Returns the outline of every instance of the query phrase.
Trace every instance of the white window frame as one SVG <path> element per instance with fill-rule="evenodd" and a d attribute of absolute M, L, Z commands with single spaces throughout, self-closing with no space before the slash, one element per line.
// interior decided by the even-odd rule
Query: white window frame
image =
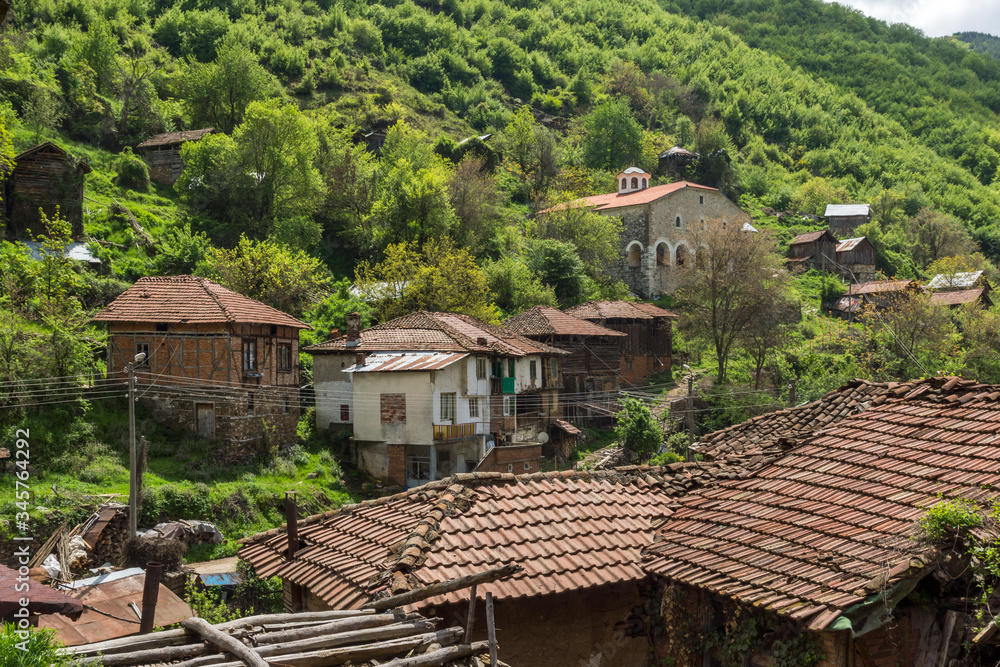
<path fill-rule="evenodd" d="M 478 397 L 471 397 L 468 399 L 469 407 L 469 414 L 470 418 L 480 418 L 479 401 Z"/>
<path fill-rule="evenodd" d="M 440 394 L 440 409 L 441 421 L 454 421 L 456 409 L 456 392 L 448 392 Z"/>

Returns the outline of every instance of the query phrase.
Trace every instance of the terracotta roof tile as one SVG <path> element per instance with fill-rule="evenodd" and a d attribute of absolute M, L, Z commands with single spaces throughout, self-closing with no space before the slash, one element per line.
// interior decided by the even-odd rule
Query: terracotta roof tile
<path fill-rule="evenodd" d="M 972 303 L 983 298 L 985 288 L 977 288 L 973 289 L 965 289 L 945 292 L 937 291 L 931 294 L 930 303 L 934 305 L 959 305 L 967 303 Z"/>
<path fill-rule="evenodd" d="M 140 143 L 136 148 L 142 148 L 183 143 L 189 141 L 195 141 L 207 135 L 216 132 L 213 127 L 200 129 L 172 132 L 156 135 Z"/>
<path fill-rule="evenodd" d="M 884 584 L 925 575 L 934 548 L 911 538 L 924 509 L 942 497 L 964 497 L 986 502 L 1000 483 L 996 447 L 966 444 L 993 437 L 1000 414 L 1000 386 L 981 385 L 958 378 L 941 377 L 907 383 L 854 383 L 811 404 L 765 416 L 712 435 L 715 453 L 725 455 L 724 449 L 768 447 L 787 437 L 801 443 L 749 476 L 698 489 L 676 501 L 677 507 L 661 526 L 657 543 L 645 551 L 645 567 L 649 572 L 732 596 L 742 602 L 770 607 L 800 620 L 815 614 L 809 627 L 820 630 L 851 606 L 877 595 Z M 822 431 L 819 417 L 834 411 L 839 417 Z"/>
<path fill-rule="evenodd" d="M 623 337 L 627 334 L 602 327 L 587 320 L 579 318 L 549 306 L 536 306 L 504 321 L 505 328 L 525 336 L 570 335 L 608 337 Z"/>
<path fill-rule="evenodd" d="M 168 277 L 147 277 L 141 278 L 94 317 L 95 321 L 182 323 L 188 324 L 203 323 L 246 323 L 269 324 L 299 328 L 311 328 L 308 324 L 260 302 L 225 288 L 207 279 L 190 276 L 172 276 Z"/>
<path fill-rule="evenodd" d="M 914 280 L 884 280 L 882 281 L 871 281 L 863 283 L 849 285 L 847 295 L 854 295 L 874 294 L 892 292 L 898 292 L 913 288 L 920 288 Z"/>
<path fill-rule="evenodd" d="M 622 319 L 651 319 L 659 317 L 676 318 L 677 314 L 647 303 L 624 301 L 591 301 L 566 310 L 568 314 L 581 319 L 591 320 Z"/>
<path fill-rule="evenodd" d="M 539 213 L 545 213 L 573 206 L 591 207 L 600 210 L 607 210 L 647 204 L 680 191 L 686 188 L 692 188 L 704 191 L 718 191 L 717 189 L 687 181 L 679 181 L 672 183 L 651 187 L 624 194 L 620 194 L 616 192 L 582 198 L 546 209 Z"/>

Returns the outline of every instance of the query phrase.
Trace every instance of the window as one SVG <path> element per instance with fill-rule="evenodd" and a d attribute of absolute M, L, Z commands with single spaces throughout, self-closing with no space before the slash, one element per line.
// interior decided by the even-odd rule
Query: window
<path fill-rule="evenodd" d="M 641 245 L 637 243 L 633 243 L 628 247 L 627 258 L 629 268 L 638 268 L 641 263 L 642 250 Z"/>
<path fill-rule="evenodd" d="M 529 462 L 525 462 L 523 465 L 524 470 L 529 471 L 531 470 L 531 463 Z"/>
<path fill-rule="evenodd" d="M 340 404 L 340 420 L 343 422 L 350 422 L 350 408 L 349 404 Z"/>
<path fill-rule="evenodd" d="M 626 357 L 626 370 L 628 371 L 632 371 L 633 369 L 633 358 L 631 357 Z"/>
<path fill-rule="evenodd" d="M 256 339 L 244 339 L 242 344 L 243 364 L 244 371 L 251 371 L 256 370 L 257 366 L 256 349 Z"/>
<path fill-rule="evenodd" d="M 508 359 L 508 373 L 507 377 L 515 377 L 515 359 Z"/>
<path fill-rule="evenodd" d="M 685 246 L 681 245 L 676 250 L 676 259 L 675 263 L 677 267 L 683 267 L 686 265 L 688 252 Z"/>
<path fill-rule="evenodd" d="M 148 368 L 150 363 L 149 353 L 150 351 L 150 344 L 147 342 L 136 342 L 134 348 L 134 355 L 143 354 L 147 355 L 141 362 L 135 363 L 135 369 L 144 368 Z"/>
<path fill-rule="evenodd" d="M 255 397 L 253 392 L 249 392 L 248 395 L 247 410 L 249 414 L 254 414 L 255 410 Z"/>
<path fill-rule="evenodd" d="M 699 195 L 699 203 L 700 205 L 704 205 L 704 197 L 703 195 Z"/>
<path fill-rule="evenodd" d="M 280 371 L 287 372 L 291 371 L 291 344 L 279 344 L 277 347 L 277 370 Z"/>
<path fill-rule="evenodd" d="M 632 177 L 631 182 L 631 187 L 634 188 L 638 188 L 638 180 L 636 177 Z"/>
<path fill-rule="evenodd" d="M 665 266 L 669 267 L 670 263 L 669 256 L 669 249 L 665 243 L 659 243 L 656 248 L 656 264 L 659 266 Z"/>
<path fill-rule="evenodd" d="M 621 188 L 623 189 L 627 189 L 627 180 L 626 178 L 622 178 L 621 183 Z"/>
<path fill-rule="evenodd" d="M 455 409 L 456 393 L 442 393 L 440 403 L 440 417 L 442 421 L 451 421 L 455 419 Z"/>
<path fill-rule="evenodd" d="M 508 464 L 508 473 L 513 473 L 513 464 Z"/>
<path fill-rule="evenodd" d="M 497 360 L 492 362 L 492 376 L 496 378 L 501 378 L 503 375 L 503 364 L 502 360 Z"/>
<path fill-rule="evenodd" d="M 550 362 L 550 374 L 552 379 L 558 379 L 558 363 L 557 359 L 552 359 Z"/>
<path fill-rule="evenodd" d="M 534 360 L 530 360 L 529 365 L 529 376 L 531 381 L 534 382 L 537 377 L 537 362 Z"/>
<path fill-rule="evenodd" d="M 675 227 L 679 229 L 682 225 L 681 220 L 681 218 L 678 214 L 675 219 Z"/>
<path fill-rule="evenodd" d="M 511 400 L 509 396 L 504 396 L 503 401 L 503 414 L 506 416 L 512 416 L 513 414 L 512 408 L 512 404 Z"/>
<path fill-rule="evenodd" d="M 168 324 L 166 323 L 156 323 L 155 328 L 156 332 L 167 332 L 168 330 Z"/>
<path fill-rule="evenodd" d="M 477 380 L 482 380 L 487 379 L 487 358 L 476 358 L 476 374 Z"/>
<path fill-rule="evenodd" d="M 284 414 L 288 414 L 289 412 L 289 403 L 288 399 L 283 399 L 282 406 L 282 410 Z"/>
<path fill-rule="evenodd" d="M 469 412 L 470 418 L 480 418 L 479 405 L 479 398 L 469 398 Z"/>
<path fill-rule="evenodd" d="M 642 180 L 642 187 L 643 189 L 647 188 L 647 180 L 648 179 L 644 178 Z"/>

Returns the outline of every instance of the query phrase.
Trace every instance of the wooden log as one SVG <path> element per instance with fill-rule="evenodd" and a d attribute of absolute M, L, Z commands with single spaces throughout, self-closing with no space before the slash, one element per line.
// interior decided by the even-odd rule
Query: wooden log
<path fill-rule="evenodd" d="M 494 611 L 494 602 L 492 592 L 486 592 L 486 613 L 488 636 L 488 642 L 490 657 L 490 663 L 491 667 L 497 667 L 498 662 L 497 655 L 497 646 Z"/>
<path fill-rule="evenodd" d="M 474 584 L 471 589 L 469 606 L 464 641 L 466 644 L 470 644 L 475 618 L 475 610 L 477 595 L 477 585 Z"/>
<path fill-rule="evenodd" d="M 942 640 L 941 647 L 938 659 L 935 663 L 936 667 L 946 667 L 948 660 L 948 655 L 952 637 L 958 617 L 958 612 L 952 611 L 947 611 L 945 618 L 945 623 L 942 635 Z"/>
<path fill-rule="evenodd" d="M 181 622 L 182 627 L 194 631 L 201 635 L 204 640 L 211 643 L 238 658 L 248 667 L 267 667 L 267 663 L 258 655 L 244 644 L 212 626 L 203 619 L 195 617 L 186 619 Z"/>
<path fill-rule="evenodd" d="M 421 655 L 405 658 L 399 658 L 383 664 L 382 667 L 440 667 L 449 662 L 481 653 L 488 648 L 488 642 L 474 642 L 476 643 L 446 647 Z"/>
<path fill-rule="evenodd" d="M 34 555 L 28 564 L 29 569 L 33 568 L 40 567 L 45 558 L 50 554 L 58 541 L 62 536 L 66 529 L 68 524 L 68 520 L 62 523 L 60 527 L 56 529 L 38 551 Z"/>
<path fill-rule="evenodd" d="M 289 629 L 281 631 L 264 633 L 256 636 L 255 640 L 258 646 L 286 642 L 291 642 L 317 636 L 334 634 L 389 625 L 409 620 L 406 616 L 390 614 L 376 614 L 348 619 L 344 619 L 318 625 L 312 625 L 300 628 Z"/>
<path fill-rule="evenodd" d="M 266 658 L 267 664 L 273 667 L 331 667 L 349 662 L 353 664 L 363 664 L 368 661 L 390 659 L 416 648 L 437 642 L 443 646 L 451 646 L 459 641 L 464 631 L 460 626 L 444 630 L 382 642 L 337 648 L 307 653 L 278 655 Z M 200 658 L 193 661 L 176 664 L 171 667 L 198 667 L 211 663 L 197 662 Z M 239 662 L 224 662 L 215 667 L 244 667 Z"/>
<path fill-rule="evenodd" d="M 117 667 L 152 664 L 171 661 L 203 655 L 207 650 L 206 644 L 199 642 L 193 644 L 151 649 L 126 653 L 107 655 L 90 656 L 78 659 L 74 664 L 89 665 L 102 665 L 106 667 Z"/>
<path fill-rule="evenodd" d="M 431 585 L 394 596 L 372 601 L 363 605 L 362 609 L 385 610 L 402 606 L 457 590 L 467 588 L 473 585 L 487 583 L 512 576 L 522 571 L 521 566 L 513 563 L 493 568 L 486 571 Z"/>
<path fill-rule="evenodd" d="M 997 632 L 999 630 L 995 619 L 993 619 L 981 630 L 976 634 L 972 641 L 973 646 L 978 647 L 990 641 Z"/>

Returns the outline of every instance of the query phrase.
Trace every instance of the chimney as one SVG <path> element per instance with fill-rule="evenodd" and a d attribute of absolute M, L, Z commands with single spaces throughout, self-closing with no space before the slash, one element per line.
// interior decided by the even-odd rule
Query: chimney
<path fill-rule="evenodd" d="M 337 328 L 333 328 L 335 329 L 331 329 L 329 333 L 328 340 L 334 340 L 340 338 L 340 330 Z"/>
<path fill-rule="evenodd" d="M 347 340 L 348 344 L 357 345 L 360 341 L 360 316 L 357 311 L 353 311 L 347 314 Z"/>
<path fill-rule="evenodd" d="M 362 352 L 357 352 L 355 358 L 357 367 L 361 367 L 365 366 L 365 354 Z"/>

